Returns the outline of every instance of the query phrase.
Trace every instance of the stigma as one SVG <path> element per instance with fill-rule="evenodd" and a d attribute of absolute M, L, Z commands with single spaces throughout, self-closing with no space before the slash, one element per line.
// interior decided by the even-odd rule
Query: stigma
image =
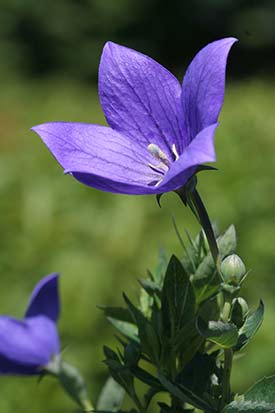
<path fill-rule="evenodd" d="M 148 165 L 153 171 L 158 173 L 160 176 L 157 182 L 154 182 L 154 186 L 157 187 L 162 181 L 164 176 L 168 171 L 171 165 L 171 162 L 168 157 L 159 147 L 159 146 L 153 143 L 150 143 L 147 147 L 148 151 L 150 152 L 153 157 L 159 161 L 159 165 L 154 165 L 150 163 Z M 174 157 L 174 162 L 175 160 L 176 162 L 179 157 L 175 144 L 173 144 L 171 148 L 171 151 Z"/>
<path fill-rule="evenodd" d="M 150 144 L 149 144 L 147 148 L 152 155 L 163 164 L 167 167 L 169 168 L 170 164 L 170 162 L 168 158 L 164 152 L 160 149 L 158 145 L 152 143 Z"/>

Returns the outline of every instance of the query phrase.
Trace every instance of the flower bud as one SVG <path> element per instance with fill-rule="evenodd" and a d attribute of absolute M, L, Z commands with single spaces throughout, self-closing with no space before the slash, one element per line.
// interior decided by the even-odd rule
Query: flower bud
<path fill-rule="evenodd" d="M 246 319 L 248 312 L 248 306 L 246 302 L 242 297 L 238 297 L 238 298 L 233 299 L 232 303 L 231 316 L 231 320 L 239 329 L 243 325 Z"/>
<path fill-rule="evenodd" d="M 246 273 L 246 269 L 244 264 L 240 257 L 236 254 L 232 254 L 224 259 L 221 264 L 221 268 L 220 268 L 224 281 L 226 284 L 238 286 Z"/>

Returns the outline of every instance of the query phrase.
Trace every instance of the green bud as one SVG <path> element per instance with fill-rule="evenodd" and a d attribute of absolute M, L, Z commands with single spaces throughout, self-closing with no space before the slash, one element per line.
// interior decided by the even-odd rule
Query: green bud
<path fill-rule="evenodd" d="M 222 261 L 220 270 L 223 277 L 225 283 L 231 285 L 238 286 L 245 275 L 246 274 L 246 270 L 245 266 L 243 262 L 239 256 L 235 254 L 231 254 L 233 255 L 228 256 Z"/>
<path fill-rule="evenodd" d="M 233 299 L 232 303 L 231 316 L 231 321 L 239 328 L 241 328 L 245 321 L 248 313 L 248 306 L 246 302 L 242 297 L 238 297 L 238 298 Z"/>

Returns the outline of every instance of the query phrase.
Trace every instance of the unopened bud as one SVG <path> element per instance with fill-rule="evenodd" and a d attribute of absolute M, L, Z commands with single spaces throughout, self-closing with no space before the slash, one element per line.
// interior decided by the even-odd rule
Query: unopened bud
<path fill-rule="evenodd" d="M 220 268 L 224 281 L 226 284 L 238 286 L 246 273 L 246 269 L 244 264 L 240 257 L 236 254 L 232 254 L 224 259 L 221 264 L 221 268 Z"/>
<path fill-rule="evenodd" d="M 246 319 L 248 312 L 248 306 L 246 302 L 242 297 L 237 297 L 239 298 L 236 298 L 232 301 L 231 320 L 238 328 L 242 327 Z"/>

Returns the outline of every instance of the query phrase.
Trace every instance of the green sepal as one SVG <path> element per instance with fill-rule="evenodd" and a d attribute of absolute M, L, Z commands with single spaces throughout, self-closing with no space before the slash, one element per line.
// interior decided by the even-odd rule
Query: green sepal
<path fill-rule="evenodd" d="M 195 292 L 198 304 L 199 303 L 216 294 L 219 290 L 221 286 L 222 280 L 217 270 L 211 254 L 209 252 L 200 264 L 191 279 Z M 237 243 L 235 227 L 232 224 L 223 234 L 218 237 L 217 242 L 221 259 L 227 255 L 232 254 L 236 249 Z"/>
<path fill-rule="evenodd" d="M 234 346 L 234 351 L 237 351 L 245 347 L 256 333 L 260 327 L 262 323 L 264 315 L 264 304 L 262 300 L 261 299 L 258 308 L 253 312 L 246 318 L 245 322 L 239 331 L 239 337 L 235 347 Z"/>
<path fill-rule="evenodd" d="M 197 326 L 198 330 L 203 337 L 223 348 L 231 348 L 235 346 L 238 340 L 238 330 L 236 326 L 232 323 L 227 323 L 220 321 L 213 321 L 205 322 L 202 317 L 198 317 L 197 322 Z"/>
<path fill-rule="evenodd" d="M 119 384 L 110 376 L 106 381 L 100 393 L 97 403 L 96 410 L 99 411 L 117 412 L 120 409 L 125 396 L 125 389 Z"/>
<path fill-rule="evenodd" d="M 226 405 L 222 411 L 222 413 L 275 413 L 275 406 L 269 403 L 264 402 L 246 401 L 234 401 L 227 405 Z"/>
<path fill-rule="evenodd" d="M 248 306 L 246 302 L 242 297 L 238 297 L 233 300 L 231 309 L 230 320 L 240 329 L 243 325 L 246 319 L 248 312 Z"/>
<path fill-rule="evenodd" d="M 160 200 L 161 202 L 161 198 L 163 194 L 164 193 L 159 193 L 161 194 L 157 194 L 156 197 L 157 203 L 160 208 L 162 207 L 161 204 Z"/>

